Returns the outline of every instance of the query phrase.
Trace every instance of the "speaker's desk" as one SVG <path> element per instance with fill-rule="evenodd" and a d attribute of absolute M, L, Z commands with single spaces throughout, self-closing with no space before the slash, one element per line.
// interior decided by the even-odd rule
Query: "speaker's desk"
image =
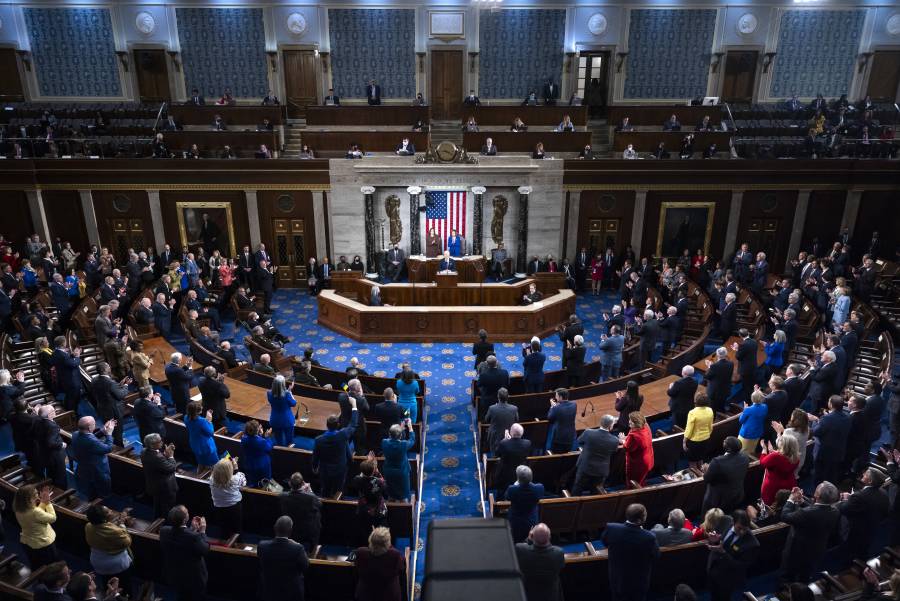
<path fill-rule="evenodd" d="M 407 258 L 406 262 L 409 282 L 418 283 L 433 282 L 438 271 L 439 264 L 443 257 L 437 257 L 431 258 L 420 255 Z M 486 264 L 484 257 L 479 255 L 453 258 L 460 282 L 467 283 L 476 283 L 484 280 Z"/>
<path fill-rule="evenodd" d="M 466 284 L 448 285 L 444 283 L 412 284 L 393 284 L 381 286 L 382 301 L 390 306 L 368 306 L 371 288 L 377 284 L 361 279 L 333 282 L 335 289 L 322 291 L 318 296 L 318 323 L 356 340 L 366 342 L 411 341 L 475 341 L 480 328 L 486 329 L 494 341 L 525 342 L 533 335 L 548 336 L 575 311 L 575 294 L 562 283 L 553 288 L 555 278 L 527 279 L 514 285 L 498 284 Z M 532 282 L 536 283 L 545 296 L 541 302 L 530 305 L 520 305 Z"/>

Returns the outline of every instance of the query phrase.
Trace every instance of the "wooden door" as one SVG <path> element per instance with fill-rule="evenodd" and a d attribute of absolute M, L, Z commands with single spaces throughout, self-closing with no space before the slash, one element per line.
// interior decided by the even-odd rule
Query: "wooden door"
<path fill-rule="evenodd" d="M 900 100 L 900 51 L 876 51 L 874 55 L 868 83 L 867 94 L 871 96 L 874 101 L 878 101 L 894 103 Z"/>
<path fill-rule="evenodd" d="M 783 253 L 786 247 L 786 243 L 789 237 L 785 232 L 779 232 L 780 220 L 766 217 L 750 218 L 747 227 L 746 241 L 751 249 L 764 251 L 767 255 L 767 260 L 770 265 L 783 264 Z"/>
<path fill-rule="evenodd" d="M 726 55 L 721 96 L 724 101 L 731 102 L 752 102 L 755 87 L 755 83 L 758 60 L 758 51 L 729 51 Z"/>
<path fill-rule="evenodd" d="M 579 250 L 583 245 L 591 252 L 595 254 L 600 254 L 604 253 L 606 248 L 610 247 L 615 249 L 617 253 L 620 246 L 619 242 L 620 220 L 616 218 L 610 218 L 608 219 L 590 219 L 588 223 L 588 241 L 579 245 Z"/>
<path fill-rule="evenodd" d="M 116 257 L 127 257 L 129 248 L 133 249 L 136 253 L 152 245 L 152 241 L 147 237 L 144 227 L 144 223 L 143 219 L 137 218 L 112 218 L 108 220 L 108 227 L 112 237 L 110 250 Z"/>
<path fill-rule="evenodd" d="M 0 51 L 0 99 L 8 101 L 24 101 L 24 93 L 22 84 L 19 73 L 15 49 L 11 48 L 2 48 Z"/>
<path fill-rule="evenodd" d="M 273 219 L 273 236 L 275 243 L 272 253 L 277 270 L 278 283 L 279 287 L 306 287 L 309 275 L 307 271 L 308 249 L 305 227 L 306 221 L 302 219 Z"/>
<path fill-rule="evenodd" d="M 135 49 L 133 52 L 135 73 L 137 78 L 139 95 L 142 101 L 167 101 L 171 99 L 166 53 L 164 49 Z"/>
<path fill-rule="evenodd" d="M 583 104 L 589 106 L 589 117 L 602 117 L 606 115 L 608 92 L 609 62 L 609 52 L 586 52 L 580 54 L 578 58 L 578 67 L 575 94 L 582 99 Z"/>
<path fill-rule="evenodd" d="M 465 93 L 463 89 L 463 51 L 455 49 L 431 50 L 431 71 L 430 76 L 431 86 L 429 102 L 432 106 L 432 118 L 439 120 L 454 120 L 459 118 L 461 114 L 462 102 Z"/>
<path fill-rule="evenodd" d="M 316 78 L 316 58 L 313 50 L 282 50 L 285 94 L 289 118 L 300 118 L 305 116 L 305 106 L 317 104 L 318 100 Z"/>

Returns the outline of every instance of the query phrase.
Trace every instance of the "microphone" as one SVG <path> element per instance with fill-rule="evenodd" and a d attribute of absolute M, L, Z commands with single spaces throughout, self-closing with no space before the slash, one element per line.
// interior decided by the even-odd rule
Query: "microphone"
<path fill-rule="evenodd" d="M 300 421 L 301 425 L 308 423 L 310 419 L 311 412 L 307 404 L 301 401 L 298 401 L 298 407 L 297 412 L 295 417 Z M 300 411 L 301 407 L 304 411 L 303 416 L 300 416 Z"/>
<path fill-rule="evenodd" d="M 591 400 L 587 401 L 586 405 L 581 414 L 582 419 L 586 416 L 587 410 L 587 405 L 590 405 L 592 415 L 595 411 L 594 405 L 593 404 Z"/>

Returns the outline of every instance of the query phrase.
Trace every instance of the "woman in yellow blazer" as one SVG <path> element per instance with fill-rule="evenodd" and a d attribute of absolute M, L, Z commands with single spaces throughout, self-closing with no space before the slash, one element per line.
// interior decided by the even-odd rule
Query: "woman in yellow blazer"
<path fill-rule="evenodd" d="M 138 388 L 150 385 L 150 366 L 153 362 L 151 358 L 143 353 L 143 342 L 135 339 L 130 341 L 129 349 L 126 354 L 127 358 L 130 363 L 133 377 Z"/>
<path fill-rule="evenodd" d="M 694 402 L 695 406 L 688 414 L 686 427 L 684 433 L 684 441 L 683 448 L 687 454 L 690 468 L 699 468 L 706 454 L 709 439 L 712 431 L 714 416 L 714 412 L 709 406 L 709 397 L 704 393 L 700 393 L 695 396 Z"/>
<path fill-rule="evenodd" d="M 33 485 L 25 485 L 17 490 L 13 502 L 13 510 L 21 529 L 20 540 L 26 551 L 32 571 L 59 560 L 59 554 L 55 544 L 56 535 L 51 525 L 57 520 L 54 508 L 50 501 L 51 487 L 44 487 L 39 490 Z"/>

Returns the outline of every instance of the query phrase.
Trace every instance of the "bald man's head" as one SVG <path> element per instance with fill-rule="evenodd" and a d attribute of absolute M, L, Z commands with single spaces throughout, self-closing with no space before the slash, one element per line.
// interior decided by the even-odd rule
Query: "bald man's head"
<path fill-rule="evenodd" d="M 551 533 L 549 527 L 543 523 L 539 523 L 531 530 L 530 537 L 536 547 L 548 547 L 551 543 Z"/>

